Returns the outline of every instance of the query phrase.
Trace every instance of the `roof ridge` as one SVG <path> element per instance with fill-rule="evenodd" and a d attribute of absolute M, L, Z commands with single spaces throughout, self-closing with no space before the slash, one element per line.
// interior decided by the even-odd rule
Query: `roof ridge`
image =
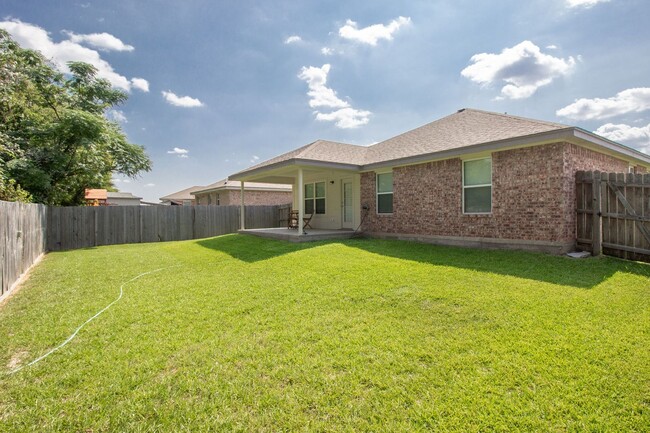
<path fill-rule="evenodd" d="M 570 125 L 563 124 L 561 123 L 535 119 L 509 114 L 506 112 L 503 113 L 484 110 L 471 108 L 464 108 L 459 110 L 455 114 L 465 111 L 470 111 L 496 116 L 509 118 L 524 121 L 531 123 L 538 124 L 544 124 L 556 126 L 570 127 Z"/>

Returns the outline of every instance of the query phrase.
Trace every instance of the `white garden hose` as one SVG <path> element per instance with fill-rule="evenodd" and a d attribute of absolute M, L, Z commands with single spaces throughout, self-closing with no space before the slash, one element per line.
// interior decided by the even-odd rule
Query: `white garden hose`
<path fill-rule="evenodd" d="M 102 314 L 123 297 L 124 290 L 124 286 L 146 275 L 152 274 L 167 269 L 180 266 L 181 265 L 171 266 L 157 269 L 140 274 L 125 282 L 120 287 L 119 297 L 113 301 L 82 324 L 63 342 L 43 355 L 26 364 L 7 373 L 9 375 L 13 374 L 27 367 L 34 365 L 65 346 L 74 339 L 80 330 L 86 325 Z"/>

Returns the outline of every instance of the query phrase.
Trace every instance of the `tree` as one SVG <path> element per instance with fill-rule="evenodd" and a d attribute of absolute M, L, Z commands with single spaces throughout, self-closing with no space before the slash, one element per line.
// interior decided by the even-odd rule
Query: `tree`
<path fill-rule="evenodd" d="M 97 77 L 97 70 L 91 65 L 79 62 L 69 62 L 70 75 L 59 73 L 39 52 L 22 48 L 4 31 L 0 29 L 0 199 L 32 201 L 53 205 L 75 205 L 84 203 L 84 188 L 110 188 L 112 173 L 117 172 L 133 178 L 143 171 L 150 171 L 152 164 L 143 147 L 129 142 L 119 124 L 104 117 L 108 110 L 126 101 L 128 94 L 112 87 L 108 81 Z"/>

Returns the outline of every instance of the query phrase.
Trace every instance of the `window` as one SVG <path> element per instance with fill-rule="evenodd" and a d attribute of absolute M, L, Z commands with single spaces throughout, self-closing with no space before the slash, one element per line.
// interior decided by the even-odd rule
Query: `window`
<path fill-rule="evenodd" d="M 207 204 L 210 205 L 212 204 L 211 195 L 209 194 L 207 194 Z"/>
<path fill-rule="evenodd" d="M 326 186 L 325 182 L 317 182 L 313 183 L 305 184 L 305 206 L 304 210 L 305 214 L 325 214 L 325 196 Z"/>
<path fill-rule="evenodd" d="M 382 214 L 393 213 L 393 174 L 392 173 L 385 173 L 377 174 L 376 178 L 377 190 L 377 213 Z"/>
<path fill-rule="evenodd" d="M 492 181 L 492 163 L 491 158 L 484 158 L 480 159 L 463 161 L 463 213 L 491 213 Z"/>
<path fill-rule="evenodd" d="M 220 205 L 220 194 L 218 193 L 216 193 L 216 205 Z"/>

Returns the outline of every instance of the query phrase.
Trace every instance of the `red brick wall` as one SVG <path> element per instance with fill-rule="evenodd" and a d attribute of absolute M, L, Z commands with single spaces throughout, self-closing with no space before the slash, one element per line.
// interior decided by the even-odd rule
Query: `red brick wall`
<path fill-rule="evenodd" d="M 292 203 L 293 197 L 292 192 L 260 191 L 244 191 L 244 197 L 245 205 L 279 205 Z M 239 190 L 228 190 L 228 191 L 221 193 L 221 205 L 240 205 L 241 196 Z"/>
<path fill-rule="evenodd" d="M 569 239 L 575 239 L 576 221 L 576 200 L 575 173 L 580 170 L 590 171 L 595 170 L 608 172 L 627 173 L 629 169 L 629 163 L 610 156 L 606 155 L 572 144 L 566 144 L 564 149 L 565 151 L 564 170 L 568 175 L 564 178 L 563 192 L 565 207 L 565 229 L 564 236 Z"/>
<path fill-rule="evenodd" d="M 492 213 L 488 215 L 463 215 L 462 210 L 462 161 L 458 158 L 409 166 L 397 167 L 393 170 L 394 188 L 393 215 L 377 215 L 376 210 L 375 183 L 375 172 L 363 173 L 361 177 L 361 204 L 370 206 L 362 228 L 369 232 L 468 237 L 476 237 L 557 242 L 569 242 L 575 239 L 575 171 L 593 169 L 604 171 L 627 171 L 627 162 L 566 143 L 553 143 L 534 147 L 496 152 L 492 154 L 493 179 L 492 188 Z"/>

